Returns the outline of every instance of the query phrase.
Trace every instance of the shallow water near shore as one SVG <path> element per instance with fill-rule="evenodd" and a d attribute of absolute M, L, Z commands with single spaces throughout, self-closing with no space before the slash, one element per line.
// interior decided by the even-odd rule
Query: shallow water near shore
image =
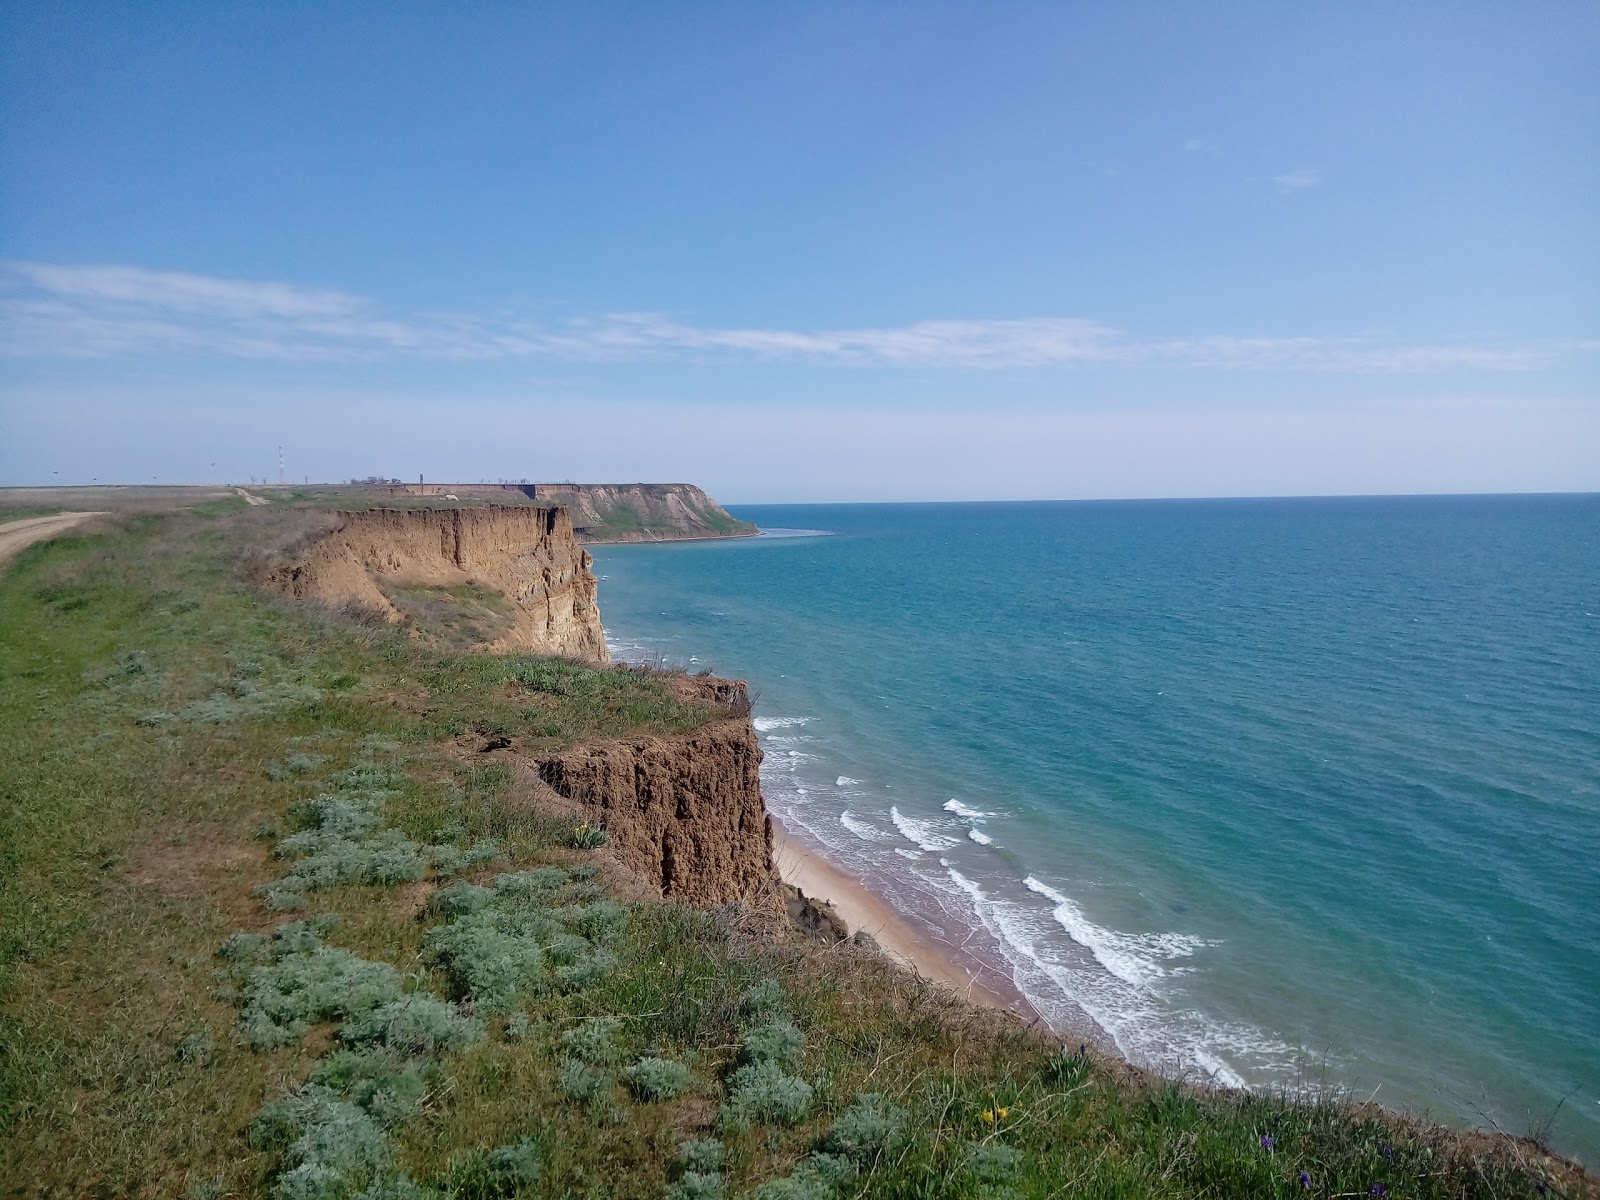
<path fill-rule="evenodd" d="M 691 544 L 595 547 L 603 618 L 615 648 L 749 679 L 757 694 L 767 802 L 790 831 L 917 919 L 950 956 L 1008 977 L 1045 1018 L 1068 1027 L 1091 1021 L 1127 1057 L 1162 1069 L 1254 1085 L 1337 1084 L 1387 1103 L 1522 1133 L 1549 1128 L 1558 1149 L 1600 1162 L 1600 496 L 1305 500 L 733 507 L 734 515 L 791 535 Z"/>

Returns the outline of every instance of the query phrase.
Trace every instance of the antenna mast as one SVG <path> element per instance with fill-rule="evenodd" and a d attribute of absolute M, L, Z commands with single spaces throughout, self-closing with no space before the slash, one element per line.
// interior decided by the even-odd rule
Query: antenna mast
<path fill-rule="evenodd" d="M 278 482 L 280 486 L 284 484 L 285 480 L 283 448 L 280 443 L 278 447 Z"/>

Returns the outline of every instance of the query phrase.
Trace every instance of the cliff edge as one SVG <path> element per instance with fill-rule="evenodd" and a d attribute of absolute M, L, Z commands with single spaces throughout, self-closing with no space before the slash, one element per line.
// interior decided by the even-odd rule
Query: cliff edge
<path fill-rule="evenodd" d="M 365 609 L 455 645 L 496 652 L 530 652 L 563 656 L 600 664 L 611 661 L 601 626 L 591 556 L 576 543 L 570 513 L 560 508 L 486 506 L 466 509 L 384 509 L 338 514 L 340 525 L 311 543 L 295 561 L 269 572 L 268 583 L 298 598 L 334 606 Z"/>
<path fill-rule="evenodd" d="M 577 747 L 530 763 L 546 785 L 608 831 L 612 850 L 621 864 L 668 898 L 700 906 L 742 901 L 758 908 L 773 909 L 782 902 L 773 857 L 773 833 L 760 788 L 761 751 L 749 715 L 748 695 L 742 682 L 680 677 L 677 684 L 726 709 L 730 715 L 682 735 L 633 737 Z"/>
<path fill-rule="evenodd" d="M 463 505 L 532 503 L 536 505 L 565 507 L 571 512 L 575 535 L 580 542 L 628 542 L 689 540 L 750 536 L 760 532 L 753 523 L 734 518 L 701 488 L 687 483 L 580 484 L 576 483 L 440 484 L 394 484 L 381 488 L 391 501 L 406 504 L 440 500 Z"/>

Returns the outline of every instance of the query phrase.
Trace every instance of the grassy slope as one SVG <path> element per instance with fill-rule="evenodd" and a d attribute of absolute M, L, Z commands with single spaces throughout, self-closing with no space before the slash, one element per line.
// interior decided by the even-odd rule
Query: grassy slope
<path fill-rule="evenodd" d="M 711 715 L 674 699 L 659 679 L 538 660 L 438 655 L 385 628 L 361 628 L 286 609 L 238 582 L 237 547 L 264 537 L 277 517 L 261 512 L 131 517 L 107 535 L 65 538 L 26 550 L 0 582 L 0 1194 L 203 1196 L 285 1194 L 326 1166 L 324 1195 L 353 1195 L 373 1177 L 416 1180 L 417 1194 L 684 1197 L 761 1191 L 762 1198 L 1365 1195 L 1380 1181 L 1392 1196 L 1531 1195 L 1559 1179 L 1526 1145 L 1455 1137 L 1336 1104 L 1191 1092 L 1070 1053 L 996 1015 L 973 1012 L 864 953 L 746 937 L 735 917 L 654 904 L 609 908 L 584 835 L 520 805 L 511 773 L 453 749 L 456 734 L 506 732 L 551 747 L 628 730 L 683 731 Z M 217 957 L 229 935 L 329 912 L 343 919 L 316 935 L 320 955 L 392 965 L 411 1003 L 454 1023 L 461 1045 L 359 1026 L 362 1012 L 330 1013 L 281 1047 L 252 1049 L 240 1013 L 249 994 L 300 962 L 265 945 Z M 577 870 L 504 919 L 547 939 L 542 951 L 429 953 L 460 912 L 436 892 L 453 852 L 493 854 L 467 873 L 480 882 L 545 863 Z M 385 1084 L 375 1092 L 297 1091 L 342 1039 Z M 625 1072 L 643 1056 L 688 1069 L 682 1094 L 650 1101 Z M 300 830 L 358 879 L 322 888 L 287 837 Z M 677 1145 L 721 1135 L 722 1167 L 686 1174 Z M 564 1038 L 610 1016 L 618 1025 L 585 1049 Z M 337 813 L 360 811 L 372 829 L 334 837 Z M 275 1125 L 256 1114 L 295 1094 L 300 1105 Z M 765 1058 L 774 1065 L 738 1076 L 740 1060 Z M 288 877 L 273 894 L 276 912 L 255 890 Z M 805 1039 L 796 1050 L 781 1027 L 790 1019 Z M 865 1091 L 885 1097 L 876 1110 L 854 1102 Z"/>

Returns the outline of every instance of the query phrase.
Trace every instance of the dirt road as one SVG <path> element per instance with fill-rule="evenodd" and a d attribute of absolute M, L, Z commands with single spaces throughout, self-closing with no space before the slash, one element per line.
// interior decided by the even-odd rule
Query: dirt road
<path fill-rule="evenodd" d="M 10 558 L 32 543 L 54 537 L 88 518 L 103 514 L 93 512 L 68 512 L 26 519 L 0 524 L 0 568 L 4 565 Z"/>

